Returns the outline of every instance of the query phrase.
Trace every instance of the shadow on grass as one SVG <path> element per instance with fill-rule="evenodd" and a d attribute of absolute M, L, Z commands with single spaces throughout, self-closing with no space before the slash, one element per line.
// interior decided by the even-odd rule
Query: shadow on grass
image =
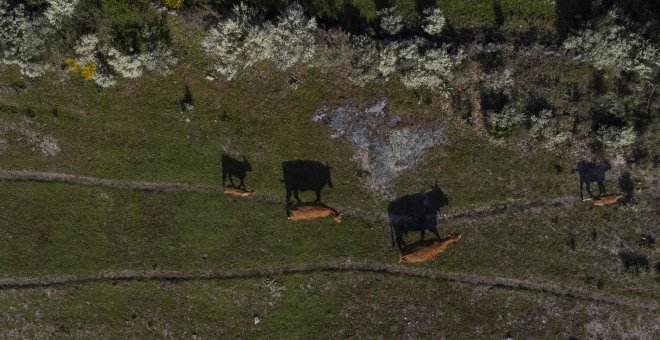
<path fill-rule="evenodd" d="M 221 155 L 222 179 L 222 184 L 224 189 L 225 185 L 225 182 L 228 176 L 231 186 L 236 187 L 233 181 L 233 176 L 240 180 L 239 184 L 237 188 L 246 189 L 245 185 L 244 180 L 248 172 L 252 171 L 251 165 L 244 156 L 242 161 L 237 160 L 225 154 Z"/>
<path fill-rule="evenodd" d="M 402 251 L 406 245 L 405 238 L 409 232 L 416 231 L 420 232 L 420 239 L 423 240 L 426 229 L 430 231 L 439 239 L 441 239 L 437 227 L 438 220 L 437 215 L 441 208 L 447 205 L 449 201 L 447 197 L 441 189 L 435 184 L 430 191 L 403 196 L 391 202 L 388 206 L 388 214 L 391 227 L 391 236 L 393 245 L 395 245 Z"/>
<path fill-rule="evenodd" d="M 639 274 L 640 269 L 649 270 L 649 264 L 647 256 L 641 253 L 638 253 L 631 250 L 621 250 L 618 254 L 623 265 L 626 271 L 631 271 L 635 273 L 635 274 Z"/>
<path fill-rule="evenodd" d="M 591 10 L 591 0 L 557 0 L 555 5 L 556 15 L 556 21 L 555 25 L 559 38 L 563 39 L 573 30 L 580 28 L 584 24 L 585 24 Z"/>
<path fill-rule="evenodd" d="M 291 161 L 286 161 L 282 163 L 283 179 L 286 191 L 286 204 L 290 204 L 292 194 L 299 204 L 303 203 L 299 196 L 299 191 L 314 191 L 316 195 L 315 203 L 321 203 L 321 191 L 326 185 L 331 189 L 333 186 L 331 176 L 331 167 L 326 163 L 325 165 L 318 161 L 306 160 L 295 160 Z"/>
<path fill-rule="evenodd" d="M 581 161 L 577 164 L 576 169 L 579 173 L 580 193 L 580 198 L 583 199 L 583 188 L 586 183 L 586 189 L 591 198 L 595 197 L 591 191 L 590 186 L 592 182 L 596 182 L 599 189 L 599 195 L 606 195 L 604 184 L 606 172 L 612 168 L 608 161 L 602 161 L 596 164 L 596 163 L 584 161 Z"/>

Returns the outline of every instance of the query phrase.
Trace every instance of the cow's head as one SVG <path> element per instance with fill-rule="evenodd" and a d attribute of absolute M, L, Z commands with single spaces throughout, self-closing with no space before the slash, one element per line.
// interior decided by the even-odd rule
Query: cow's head
<path fill-rule="evenodd" d="M 437 184 L 437 181 L 432 187 L 431 185 L 431 190 L 423 194 L 424 204 L 427 208 L 435 211 L 440 209 L 442 207 L 448 205 L 449 201 L 447 197 Z"/>
<path fill-rule="evenodd" d="M 603 173 L 612 169 L 611 165 L 610 164 L 607 160 L 602 160 L 604 161 L 599 162 L 597 166 L 599 170 Z"/>
<path fill-rule="evenodd" d="M 247 157 L 243 156 L 243 161 L 245 169 L 245 171 L 252 171 L 251 165 L 250 164 L 246 158 Z"/>
<path fill-rule="evenodd" d="M 338 223 L 341 223 L 342 221 L 342 216 L 341 214 L 337 214 L 337 215 L 333 217 L 334 221 Z"/>
<path fill-rule="evenodd" d="M 455 233 L 448 236 L 449 240 L 453 241 L 451 242 L 455 242 L 457 241 L 461 238 L 461 234 L 457 233 Z"/>
<path fill-rule="evenodd" d="M 327 162 L 326 161 L 326 165 L 322 168 L 322 173 L 323 183 L 328 185 L 329 188 L 333 188 L 332 180 L 331 179 L 331 168 Z"/>

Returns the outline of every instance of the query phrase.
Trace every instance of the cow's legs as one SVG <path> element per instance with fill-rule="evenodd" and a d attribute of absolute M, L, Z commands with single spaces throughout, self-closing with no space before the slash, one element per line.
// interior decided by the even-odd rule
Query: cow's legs
<path fill-rule="evenodd" d="M 296 189 L 293 190 L 293 195 L 299 204 L 302 204 L 302 202 L 300 198 L 299 197 L 299 191 Z"/>
<path fill-rule="evenodd" d="M 227 175 L 227 173 L 225 172 L 223 172 L 222 177 L 222 184 L 223 188 L 225 187 L 225 183 Z"/>
<path fill-rule="evenodd" d="M 292 193 L 292 189 L 288 188 L 286 188 L 286 201 L 287 205 L 290 204 L 291 200 Z"/>
<path fill-rule="evenodd" d="M 235 187 L 235 185 L 232 178 L 232 174 L 230 174 L 228 175 L 229 179 L 230 182 L 232 187 Z"/>
<path fill-rule="evenodd" d="M 245 190 L 246 188 L 244 182 L 244 178 L 238 178 L 240 179 L 239 188 L 243 188 Z"/>
<path fill-rule="evenodd" d="M 593 198 L 594 197 L 592 191 L 590 189 L 590 182 L 586 181 L 585 183 L 586 185 L 586 189 L 591 198 Z"/>
<path fill-rule="evenodd" d="M 420 240 L 424 240 L 425 228 L 422 228 L 421 231 L 421 236 Z"/>
<path fill-rule="evenodd" d="M 399 228 L 398 227 L 395 231 L 396 237 L 396 244 L 400 250 L 402 252 L 406 245 L 404 238 L 405 230 L 403 230 Z"/>
<path fill-rule="evenodd" d="M 584 182 L 581 178 L 580 180 L 580 196 L 581 200 L 584 200 L 583 195 L 583 190 Z"/>
<path fill-rule="evenodd" d="M 442 239 L 441 238 L 438 231 L 436 226 L 435 226 L 433 227 L 432 227 L 431 231 L 435 234 L 438 240 Z"/>
<path fill-rule="evenodd" d="M 603 196 L 605 195 L 605 191 L 604 182 L 600 181 L 598 182 L 597 182 L 599 189 L 600 195 Z"/>
<path fill-rule="evenodd" d="M 316 198 L 315 203 L 320 203 L 321 199 L 321 190 L 316 190 Z"/>

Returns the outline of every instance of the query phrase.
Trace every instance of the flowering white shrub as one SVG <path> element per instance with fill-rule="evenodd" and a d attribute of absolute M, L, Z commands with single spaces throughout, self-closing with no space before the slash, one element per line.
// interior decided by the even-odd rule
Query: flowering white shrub
<path fill-rule="evenodd" d="M 105 72 L 97 72 L 93 75 L 93 79 L 95 83 L 95 84 L 101 88 L 108 88 L 116 85 L 116 81 L 114 76 Z"/>
<path fill-rule="evenodd" d="M 632 127 L 622 128 L 612 126 L 608 127 L 602 126 L 596 133 L 596 138 L 601 142 L 608 147 L 617 148 L 625 147 L 634 143 L 637 137 L 635 132 Z"/>
<path fill-rule="evenodd" d="M 275 22 L 261 22 L 256 11 L 243 3 L 234 6 L 231 15 L 213 27 L 203 41 L 203 48 L 208 55 L 217 60 L 213 68 L 230 80 L 234 79 L 239 72 L 260 61 L 266 60 L 271 61 L 278 69 L 285 70 L 297 63 L 308 62 L 315 54 L 318 48 L 316 19 L 305 17 L 301 6 L 295 3 L 286 9 Z M 425 87 L 433 89 L 446 86 L 452 78 L 452 70 L 464 57 L 462 51 L 452 56 L 444 47 L 429 48 L 430 42 L 419 39 L 377 41 L 366 35 L 359 35 L 351 38 L 352 51 L 350 80 L 361 86 L 376 80 L 386 81 L 393 77 L 401 78 L 405 86 L 412 88 Z M 379 12 L 384 29 L 395 35 L 403 26 L 403 20 L 394 14 L 395 8 L 389 8 Z M 441 12 L 437 11 L 429 12 L 430 22 L 439 30 L 444 23 Z"/>
<path fill-rule="evenodd" d="M 275 23 L 269 22 L 261 23 L 256 11 L 243 3 L 234 6 L 231 16 L 219 23 L 209 31 L 203 42 L 203 47 L 206 53 L 218 60 L 214 66 L 215 70 L 223 75 L 229 80 L 233 79 L 239 71 L 248 68 L 258 61 L 269 60 L 279 69 L 285 70 L 297 63 L 309 61 L 316 54 L 317 46 L 315 34 L 318 26 L 315 19 L 306 17 L 301 6 L 295 3 L 285 9 Z"/>
<path fill-rule="evenodd" d="M 234 6 L 232 15 L 211 29 L 203 41 L 203 48 L 207 54 L 216 58 L 217 62 L 214 67 L 216 71 L 222 74 L 229 80 L 233 79 L 239 71 L 252 65 L 257 59 L 253 50 L 250 45 L 255 43 L 264 39 L 259 33 L 256 11 L 243 3 Z M 258 45 L 253 47 L 258 50 Z"/>
<path fill-rule="evenodd" d="M 618 16 L 616 11 L 612 10 L 603 18 L 590 27 L 567 39 L 563 45 L 568 49 L 575 50 L 584 55 L 586 59 L 598 69 L 613 69 L 619 71 L 623 70 L 636 72 L 643 78 L 649 79 L 660 67 L 660 55 L 658 47 L 654 46 L 652 42 L 644 39 L 638 34 L 628 31 L 624 26 L 617 24 Z"/>
<path fill-rule="evenodd" d="M 353 54 L 351 63 L 352 67 L 348 78 L 354 83 L 360 86 L 363 86 L 377 79 L 379 75 L 378 70 L 382 67 L 387 67 L 379 65 L 383 57 L 380 54 L 376 41 L 365 35 L 360 35 L 352 38 L 352 46 Z"/>
<path fill-rule="evenodd" d="M 63 18 L 71 16 L 78 0 L 46 0 L 48 6 L 43 14 L 37 14 L 30 17 L 23 4 L 18 4 L 10 10 L 7 0 L 0 0 L 0 62 L 7 64 L 19 66 L 22 74 L 32 77 L 40 76 L 51 68 L 44 60 L 45 47 L 47 38 L 55 33 L 59 27 Z"/>
<path fill-rule="evenodd" d="M 431 89 L 437 88 L 451 81 L 453 77 L 452 70 L 464 57 L 462 51 L 454 56 L 450 55 L 446 50 L 437 48 L 438 49 L 430 49 L 424 53 L 420 52 L 418 48 L 413 54 L 413 57 L 408 59 L 416 62 L 416 65 L 408 70 L 403 72 L 401 79 L 404 85 L 409 88 L 416 88 L 425 87 Z"/>
<path fill-rule="evenodd" d="M 358 85 L 362 86 L 371 81 L 378 79 L 387 81 L 392 77 L 399 77 L 407 88 L 416 88 L 425 87 L 431 89 L 442 87 L 453 79 L 452 69 L 465 58 L 461 50 L 455 55 L 450 55 L 444 48 L 423 48 L 424 41 L 420 39 L 411 39 L 400 41 L 376 41 L 367 36 L 357 36 L 352 42 L 355 53 L 352 64 L 352 68 L 349 79 Z"/>
<path fill-rule="evenodd" d="M 428 8 L 423 11 L 423 13 L 425 16 L 423 20 L 423 29 L 427 34 L 432 35 L 439 35 L 442 31 L 446 23 L 446 20 L 441 10 L 436 7 Z"/>
<path fill-rule="evenodd" d="M 512 106 L 506 105 L 501 112 L 488 111 L 486 112 L 488 125 L 490 133 L 498 137 L 504 137 L 516 126 L 525 121 L 525 117 L 522 113 L 518 111 Z"/>
<path fill-rule="evenodd" d="M 98 51 L 99 41 L 98 37 L 92 34 L 81 36 L 74 49 L 80 63 L 83 64 L 88 64 L 93 63 L 97 61 L 97 55 Z"/>
<path fill-rule="evenodd" d="M 548 109 L 543 109 L 538 116 L 532 116 L 531 119 L 532 124 L 531 131 L 532 134 L 543 138 L 554 144 L 560 144 L 566 140 L 569 136 L 564 132 L 562 132 L 558 121 L 554 117 L 552 110 Z"/>
<path fill-rule="evenodd" d="M 298 3 L 294 3 L 285 10 L 274 25 L 267 23 L 264 26 L 266 44 L 261 51 L 261 59 L 266 60 L 271 60 L 280 70 L 285 70 L 291 67 L 298 62 L 305 62 L 311 59 L 315 53 L 317 48 L 315 33 L 318 27 L 315 18 L 307 18 L 304 13 L 302 8 Z"/>
<path fill-rule="evenodd" d="M 397 42 L 393 42 L 384 46 L 383 46 L 378 54 L 379 59 L 377 69 L 380 73 L 380 75 L 385 81 L 389 80 L 389 77 L 396 74 L 398 67 L 399 62 L 401 58 L 401 52 L 402 44 Z"/>
<path fill-rule="evenodd" d="M 154 72 L 164 75 L 171 74 L 171 67 L 177 64 L 178 60 L 174 55 L 174 51 L 162 42 L 158 41 L 153 43 L 147 44 L 150 46 L 148 50 L 140 54 L 139 58 L 143 66 L 147 71 Z"/>
<path fill-rule="evenodd" d="M 503 71 L 501 72 L 493 72 L 485 75 L 482 80 L 482 86 L 486 89 L 494 92 L 498 92 L 500 91 L 509 96 L 514 85 L 514 80 L 511 72 L 508 68 Z"/>
<path fill-rule="evenodd" d="M 382 30 L 391 35 L 395 35 L 399 33 L 403 28 L 403 18 L 399 15 L 396 14 L 396 7 L 392 7 L 379 10 L 377 14 L 380 20 L 380 26 Z"/>
<path fill-rule="evenodd" d="M 118 73 L 125 78 L 139 78 L 142 74 L 143 68 L 143 64 L 140 59 L 140 55 L 124 55 L 116 49 L 111 47 L 107 53 L 108 58 L 107 61 L 110 66 Z"/>
<path fill-rule="evenodd" d="M 92 34 L 85 35 L 80 38 L 74 48 L 76 58 L 70 58 L 65 61 L 72 71 L 81 73 L 85 79 L 92 80 L 102 89 L 116 85 L 115 74 L 118 74 L 124 78 L 139 78 L 145 70 L 167 75 L 171 72 L 170 67 L 176 64 L 178 60 L 173 56 L 173 51 L 162 42 L 155 39 L 152 30 L 146 26 L 142 31 L 142 35 L 147 42 L 145 50 L 135 55 L 126 55 L 114 48 L 102 45 L 98 37 Z"/>
<path fill-rule="evenodd" d="M 71 17 L 73 14 L 78 1 L 79 0 L 48 0 L 49 7 L 45 10 L 44 15 L 47 20 L 51 25 L 55 27 L 59 27 L 61 23 L 63 17 Z"/>

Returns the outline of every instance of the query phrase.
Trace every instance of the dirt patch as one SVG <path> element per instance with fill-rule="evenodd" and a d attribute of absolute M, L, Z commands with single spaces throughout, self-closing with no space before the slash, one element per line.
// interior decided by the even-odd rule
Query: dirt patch
<path fill-rule="evenodd" d="M 0 156 L 10 149 L 12 143 L 27 145 L 33 152 L 40 152 L 45 156 L 53 156 L 59 153 L 60 149 L 56 141 L 53 137 L 34 130 L 28 127 L 28 121 L 23 121 L 16 123 L 8 123 L 0 120 Z"/>

